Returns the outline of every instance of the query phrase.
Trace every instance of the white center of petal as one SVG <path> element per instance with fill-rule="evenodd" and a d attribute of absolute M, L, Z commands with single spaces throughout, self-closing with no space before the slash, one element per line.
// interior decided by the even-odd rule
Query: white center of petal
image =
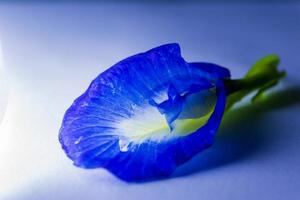
<path fill-rule="evenodd" d="M 172 132 L 166 118 L 166 116 L 159 112 L 158 108 L 150 104 L 146 104 L 142 107 L 136 107 L 135 115 L 133 117 L 125 119 L 119 122 L 117 126 L 117 130 L 124 139 L 120 139 L 119 144 L 121 151 L 128 151 L 128 146 L 131 142 L 138 143 L 142 143 L 144 140 L 149 139 L 158 141 L 172 137 L 178 137 L 190 134 L 194 132 L 198 129 L 205 124 L 210 117 L 214 109 L 216 101 L 216 96 L 215 89 L 211 89 L 191 94 L 186 97 L 182 110 L 178 117 L 172 123 Z M 161 98 L 165 99 L 166 96 L 162 95 Z"/>
<path fill-rule="evenodd" d="M 144 106 L 146 107 L 141 108 L 141 107 L 137 110 L 135 115 L 131 118 L 125 119 L 127 120 L 122 120 L 118 125 L 117 130 L 124 136 L 135 142 L 140 142 L 151 137 L 151 139 L 160 139 L 170 132 L 170 130 L 167 122 L 164 116 L 159 112 L 157 108 L 148 104 Z"/>

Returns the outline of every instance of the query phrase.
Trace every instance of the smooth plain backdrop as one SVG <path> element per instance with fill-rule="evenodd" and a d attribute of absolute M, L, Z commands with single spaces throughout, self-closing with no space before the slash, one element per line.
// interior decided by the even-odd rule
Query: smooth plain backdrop
<path fill-rule="evenodd" d="M 203 3 L 195 1 L 170 3 L 166 1 L 150 3 L 129 2 L 109 3 L 42 3 L 33 1 L 28 3 L 0 3 L 0 43 L 8 90 L 8 96 L 1 94 L 2 102 L 8 102 L 3 120 L 0 126 L 0 199 L 6 200 L 99 199 L 103 200 L 138 199 L 148 200 L 157 199 L 188 199 L 192 200 L 207 199 L 237 199 L 298 199 L 300 195 L 299 187 L 300 183 L 300 119 L 300 3 L 296 1 L 285 3 L 244 3 L 230 2 Z M 250 106 L 246 103 L 240 108 L 226 115 L 213 147 L 207 150 L 177 170 L 174 176 L 168 179 L 143 183 L 128 184 L 117 179 L 103 169 L 85 170 L 74 167 L 61 149 L 58 140 L 58 132 L 64 112 L 98 74 L 123 58 L 168 42 L 177 42 L 181 45 L 183 57 L 188 61 L 200 61 L 213 62 L 230 68 L 234 78 L 241 78 L 255 60 L 270 53 L 277 53 L 282 58 L 281 69 L 287 70 L 288 76 L 280 85 L 275 88 L 269 99 L 263 101 L 258 105 Z M 3 83 L 0 89 L 5 90 Z"/>

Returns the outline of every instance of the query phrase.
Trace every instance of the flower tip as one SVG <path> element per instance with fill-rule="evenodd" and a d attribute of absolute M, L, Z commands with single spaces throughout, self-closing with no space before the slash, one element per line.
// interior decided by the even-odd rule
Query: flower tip
<path fill-rule="evenodd" d="M 146 52 L 151 52 L 158 53 L 156 52 L 167 53 L 171 53 L 171 54 L 173 53 L 177 55 L 181 55 L 181 49 L 179 44 L 177 43 L 168 43 L 164 44 L 160 46 L 153 48 Z"/>

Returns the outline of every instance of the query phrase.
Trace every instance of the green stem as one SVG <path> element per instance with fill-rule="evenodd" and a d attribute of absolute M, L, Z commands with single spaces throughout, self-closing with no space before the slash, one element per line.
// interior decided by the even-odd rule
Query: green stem
<path fill-rule="evenodd" d="M 246 78 L 246 77 L 242 79 L 233 79 L 225 80 L 225 86 L 227 89 L 227 95 L 229 95 L 242 90 L 252 90 L 259 89 L 262 87 L 260 86 L 266 85 L 285 76 L 285 72 L 284 71 L 277 74 L 274 76 L 269 76 L 269 74 L 259 74 L 253 77 Z"/>
<path fill-rule="evenodd" d="M 247 73 L 244 78 L 240 79 L 236 79 L 232 80 L 233 79 L 224 80 L 226 91 L 227 89 L 227 102 L 226 109 L 228 109 L 234 105 L 235 103 L 239 101 L 253 91 L 258 90 L 257 94 L 253 98 L 254 101 L 264 93 L 264 91 L 277 84 L 279 80 L 287 74 L 283 71 L 278 71 L 277 67 L 279 63 L 279 57 L 275 55 L 269 55 L 257 61 Z"/>

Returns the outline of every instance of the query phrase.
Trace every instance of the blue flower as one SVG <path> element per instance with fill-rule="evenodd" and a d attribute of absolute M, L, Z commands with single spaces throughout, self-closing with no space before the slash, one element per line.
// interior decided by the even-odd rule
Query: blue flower
<path fill-rule="evenodd" d="M 133 56 L 121 61 L 102 73 L 93 81 L 85 92 L 73 102 L 70 108 L 66 111 L 59 134 L 59 139 L 63 149 L 76 166 L 84 168 L 105 168 L 118 177 L 126 181 L 135 181 L 168 176 L 180 165 L 186 162 L 200 152 L 212 145 L 217 130 L 220 124 L 225 107 L 226 99 L 226 91 L 223 80 L 231 78 L 228 70 L 215 64 L 205 63 L 188 63 L 181 57 L 179 44 L 167 44 Z"/>

